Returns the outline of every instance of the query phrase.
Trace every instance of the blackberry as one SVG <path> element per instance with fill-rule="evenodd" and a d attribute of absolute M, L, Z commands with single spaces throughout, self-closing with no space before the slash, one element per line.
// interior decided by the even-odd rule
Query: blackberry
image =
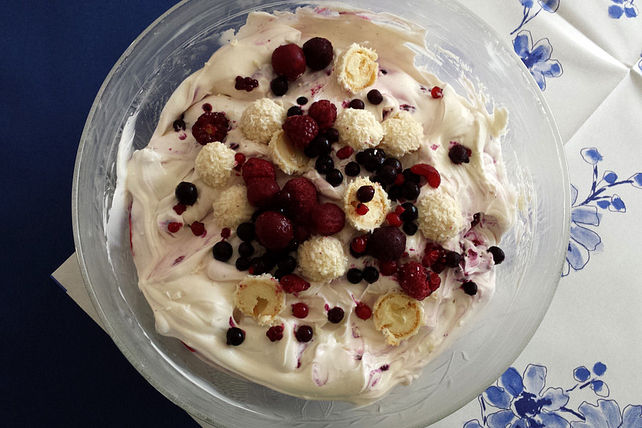
<path fill-rule="evenodd" d="M 448 155 L 451 161 L 455 164 L 469 163 L 469 154 L 467 148 L 460 144 L 454 144 L 449 150 Z"/>

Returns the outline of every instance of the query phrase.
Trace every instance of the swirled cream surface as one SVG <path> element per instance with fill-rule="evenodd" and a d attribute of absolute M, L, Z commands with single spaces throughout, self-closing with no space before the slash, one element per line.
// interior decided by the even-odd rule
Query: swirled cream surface
<path fill-rule="evenodd" d="M 147 147 L 134 153 L 127 167 L 126 187 L 132 198 L 130 217 L 132 250 L 141 288 L 154 314 L 158 333 L 178 338 L 205 360 L 225 368 L 245 378 L 285 393 L 309 399 L 342 400 L 360 403 L 373 402 L 399 383 L 407 384 L 419 375 L 422 367 L 440 351 L 445 338 L 494 294 L 495 261 L 489 247 L 497 245 L 514 217 L 515 195 L 504 173 L 500 141 L 508 117 L 504 110 L 486 111 L 483 98 L 464 98 L 430 73 L 414 66 L 415 52 L 424 48 L 423 29 L 391 16 L 303 8 L 294 13 L 252 13 L 238 33 L 230 35 L 202 68 L 177 87 L 161 113 L 156 130 Z M 287 111 L 300 96 L 308 99 L 303 112 L 316 100 L 331 100 L 340 118 L 352 99 L 360 99 L 380 125 L 395 117 L 410 117 L 418 146 L 404 137 L 411 131 L 403 124 L 383 127 L 384 132 L 397 132 L 410 149 L 396 149 L 393 142 L 374 142 L 390 152 L 405 152 L 399 157 L 404 169 L 421 164 L 433 166 L 441 176 L 438 189 L 422 181 L 418 198 L 419 218 L 431 215 L 414 234 L 407 234 L 404 253 L 396 262 L 399 267 L 412 261 L 421 263 L 434 245 L 462 256 L 456 267 L 440 270 L 438 288 L 419 301 L 413 298 L 412 313 L 421 315 L 411 334 L 393 344 L 382 330 L 382 322 L 392 329 L 409 322 L 393 300 L 387 305 L 377 300 L 388 294 L 407 296 L 399 283 L 399 274 L 382 275 L 374 282 L 350 283 L 345 274 L 327 281 L 311 281 L 308 290 L 285 294 L 283 308 L 266 325 L 234 306 L 239 284 L 250 274 L 235 267 L 240 241 L 232 224 L 229 237 L 220 219 L 224 216 L 231 222 L 243 212 L 217 211 L 222 193 L 236 185 L 245 186 L 239 167 L 231 170 L 224 187 L 209 186 L 195 170 L 195 161 L 203 147 L 190 130 L 205 111 L 225 113 L 230 128 L 221 144 L 246 158 L 260 158 L 276 163 L 268 143 L 247 138 L 240 125 L 244 111 L 256 101 L 267 97 Z M 278 97 L 270 90 L 270 81 L 276 77 L 270 62 L 274 49 L 289 42 L 301 46 L 312 37 L 327 38 L 333 45 L 333 62 L 321 71 L 308 70 L 290 83 L 286 94 Z M 320 203 L 330 202 L 345 210 L 345 196 L 355 178 L 343 172 L 358 151 L 344 159 L 336 155 L 350 137 L 346 130 L 332 146 L 334 167 L 344 173 L 341 183 L 333 186 L 315 168 L 315 163 L 288 146 L 280 147 L 279 156 L 292 156 L 296 172 L 288 175 L 277 166 L 276 180 L 281 187 L 294 176 L 305 176 L 316 186 Z M 338 75 L 338 64 L 353 44 L 377 53 L 374 83 L 361 78 L 367 86 L 352 92 Z M 331 236 L 340 242 L 349 268 L 381 267 L 372 256 L 352 257 L 350 242 L 372 230 L 355 228 L 361 219 L 346 211 L 348 219 L 341 231 Z M 454 218 L 444 221 L 456 229 L 439 238 L 427 239 L 423 229 L 440 226 L 441 200 L 448 200 L 456 210 Z M 194 183 L 199 193 L 195 203 L 178 210 L 175 189 L 180 182 Z M 212 247 L 223 239 L 231 244 L 234 253 L 227 262 L 214 259 Z M 468 163 L 454 163 L 448 155 L 454 143 L 468 148 Z M 229 345 L 226 336 L 231 326 L 243 330 L 245 339 L 237 346 Z M 259 84 L 250 91 L 235 89 L 236 76 L 249 77 Z M 312 328 L 312 340 L 300 342 L 294 334 L 303 324 Z M 283 326 L 283 339 L 272 341 L 265 335 L 270 326 Z M 294 317 L 291 306 L 303 302 L 310 310 L 305 318 Z M 402 201 L 389 201 L 372 208 L 391 214 Z M 328 310 L 336 306 L 345 312 L 339 323 L 328 321 Z M 380 104 L 368 102 L 367 93 L 375 88 L 384 96 Z M 376 312 L 366 319 L 356 312 L 358 302 Z M 470 280 L 476 284 L 476 294 L 467 293 L 462 285 Z M 265 249 L 254 241 L 255 256 L 260 256 Z M 300 265 L 293 273 L 307 279 Z M 430 200 L 431 192 L 439 192 L 440 199 Z M 360 177 L 372 177 L 362 166 Z M 442 94 L 432 94 L 432 88 L 443 88 Z M 373 136 L 372 130 L 358 130 Z"/>

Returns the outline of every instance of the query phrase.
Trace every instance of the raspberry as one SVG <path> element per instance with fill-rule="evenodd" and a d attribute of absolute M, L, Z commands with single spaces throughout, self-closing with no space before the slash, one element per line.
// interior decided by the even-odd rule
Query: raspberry
<path fill-rule="evenodd" d="M 311 212 L 317 204 L 317 190 L 313 183 L 308 179 L 304 177 L 298 177 L 289 180 L 283 187 L 283 191 L 290 193 L 290 199 L 284 207 L 294 222 L 298 224 L 305 224 L 309 220 Z"/>
<path fill-rule="evenodd" d="M 365 320 L 369 319 L 372 315 L 372 311 L 370 307 L 366 304 L 362 302 L 358 302 L 355 309 L 355 313 L 360 319 Z"/>
<path fill-rule="evenodd" d="M 239 171 L 241 170 L 246 160 L 245 154 L 241 153 L 236 153 L 235 156 L 235 163 L 234 170 Z"/>
<path fill-rule="evenodd" d="M 398 266 L 396 261 L 383 261 L 379 263 L 379 265 L 380 271 L 382 275 L 389 276 L 395 274 L 397 271 Z"/>
<path fill-rule="evenodd" d="M 283 338 L 283 333 L 284 329 L 283 325 L 278 325 L 280 326 L 273 326 L 268 329 L 266 333 L 266 335 L 272 342 L 279 341 Z"/>
<path fill-rule="evenodd" d="M 417 175 L 424 176 L 431 187 L 435 188 L 439 187 L 441 179 L 439 172 L 435 168 L 430 165 L 426 164 L 416 164 L 410 168 L 411 172 Z"/>
<path fill-rule="evenodd" d="M 181 229 L 182 225 L 181 223 L 177 222 L 170 222 L 167 227 L 168 231 L 172 233 L 176 233 L 177 232 Z"/>
<path fill-rule="evenodd" d="M 464 146 L 460 144 L 456 143 L 449 149 L 448 155 L 451 161 L 455 164 L 469 163 L 469 158 L 470 154 L 468 153 L 468 149 Z"/>
<path fill-rule="evenodd" d="M 309 312 L 309 308 L 307 304 L 300 302 L 298 303 L 292 304 L 292 313 L 294 317 L 302 319 L 306 317 L 308 317 L 307 316 Z"/>
<path fill-rule="evenodd" d="M 280 46 L 273 51 L 271 60 L 273 69 L 277 75 L 284 75 L 291 81 L 295 80 L 306 71 L 306 63 L 304 53 L 302 49 L 295 44 L 287 44 Z"/>
<path fill-rule="evenodd" d="M 422 300 L 429 296 L 432 292 L 428 280 L 428 275 L 425 268 L 419 263 L 413 261 L 401 266 L 398 272 L 398 280 L 403 291 L 408 295 L 418 300 Z"/>
<path fill-rule="evenodd" d="M 353 239 L 351 243 L 351 248 L 355 253 L 360 254 L 365 252 L 367 247 L 367 243 L 368 241 L 367 236 L 361 236 Z"/>
<path fill-rule="evenodd" d="M 444 97 L 443 96 L 443 91 L 441 87 L 436 86 L 431 89 L 431 96 L 436 99 Z"/>
<path fill-rule="evenodd" d="M 314 233 L 319 235 L 328 236 L 332 235 L 341 231 L 345 224 L 345 214 L 341 208 L 332 203 L 326 203 L 319 205 L 314 209 L 312 216 L 312 222 Z"/>
<path fill-rule="evenodd" d="M 374 230 L 368 241 L 368 253 L 380 261 L 390 261 L 399 259 L 405 251 L 406 243 L 406 236 L 398 227 L 390 226 L 384 226 Z"/>
<path fill-rule="evenodd" d="M 277 183 L 274 179 L 264 178 L 254 178 L 247 181 L 247 198 L 251 205 L 260 208 L 266 207 L 270 205 L 279 191 L 279 187 Z"/>
<path fill-rule="evenodd" d="M 286 293 L 295 293 L 307 290 L 311 284 L 300 277 L 294 274 L 289 274 L 282 277 L 278 282 Z"/>
<path fill-rule="evenodd" d="M 433 292 L 439 288 L 441 283 L 441 279 L 439 275 L 437 273 L 433 272 L 429 272 L 428 281 L 429 287 L 431 291 L 432 292 Z"/>
<path fill-rule="evenodd" d="M 202 145 L 212 142 L 223 142 L 227 134 L 229 127 L 229 121 L 223 112 L 205 112 L 200 116 L 192 127 L 192 133 L 197 142 Z"/>
<path fill-rule="evenodd" d="M 180 215 L 186 211 L 187 207 L 183 204 L 180 204 L 180 203 L 173 206 L 173 210 L 175 211 L 177 215 Z"/>
<path fill-rule="evenodd" d="M 336 154 L 338 159 L 346 159 L 350 157 L 354 152 L 353 148 L 349 146 L 346 146 L 338 150 Z"/>
<path fill-rule="evenodd" d="M 332 62 L 333 56 L 333 47 L 330 41 L 324 38 L 319 37 L 315 37 L 310 39 L 303 44 L 303 50 L 307 64 L 312 70 L 321 70 L 327 67 Z"/>
<path fill-rule="evenodd" d="M 387 221 L 390 226 L 398 227 L 402 225 L 403 223 L 400 218 L 398 214 L 396 212 L 392 212 L 387 215 L 386 218 Z"/>
<path fill-rule="evenodd" d="M 253 179 L 262 178 L 266 178 L 271 180 L 275 180 L 275 169 L 273 164 L 266 160 L 257 158 L 249 158 L 244 164 L 242 168 L 242 175 L 245 182 L 247 183 Z"/>
<path fill-rule="evenodd" d="M 427 244 L 422 262 L 423 266 L 429 267 L 435 270 L 434 267 L 440 264 L 445 264 L 446 251 L 440 246 L 436 244 Z"/>
<path fill-rule="evenodd" d="M 235 81 L 235 89 L 240 90 L 244 90 L 250 92 L 257 87 L 259 84 L 257 80 L 250 77 L 236 76 Z"/>
<path fill-rule="evenodd" d="M 317 123 L 313 118 L 307 115 L 295 115 L 287 118 L 282 127 L 289 140 L 297 147 L 302 150 L 315 138 L 319 130 Z"/>
<path fill-rule="evenodd" d="M 293 227 L 289 219 L 281 214 L 274 211 L 267 211 L 259 215 L 255 223 L 255 230 L 258 241 L 266 248 L 270 250 L 281 250 L 286 248 L 294 236 Z"/>
<path fill-rule="evenodd" d="M 337 110 L 335 105 L 328 100 L 324 100 L 315 101 L 310 107 L 308 111 L 309 116 L 311 116 L 317 122 L 319 127 L 323 129 L 331 127 L 334 123 L 336 119 L 337 114 Z"/>
<path fill-rule="evenodd" d="M 201 236 L 205 234 L 206 232 L 205 228 L 203 223 L 196 221 L 190 225 L 190 228 L 192 232 L 195 236 Z"/>

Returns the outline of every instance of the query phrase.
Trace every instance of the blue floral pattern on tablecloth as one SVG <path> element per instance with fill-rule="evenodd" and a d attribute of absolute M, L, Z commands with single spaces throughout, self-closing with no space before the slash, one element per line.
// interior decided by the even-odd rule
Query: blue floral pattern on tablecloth
<path fill-rule="evenodd" d="M 601 362 L 596 362 L 590 371 L 586 366 L 578 366 L 573 370 L 574 386 L 566 389 L 559 387 L 546 387 L 547 367 L 542 365 L 529 364 L 521 375 L 515 367 L 510 367 L 495 384 L 487 388 L 478 398 L 480 404 L 481 418 L 467 421 L 463 428 L 638 428 L 642 428 L 642 405 L 628 405 L 622 410 L 616 400 L 606 398 L 610 393 L 607 385 L 601 378 L 608 368 Z M 589 387 L 598 398 L 595 404 L 584 401 L 575 409 L 567 407 L 571 394 Z"/>
<path fill-rule="evenodd" d="M 591 253 L 602 249 L 602 239 L 595 229 L 599 226 L 603 213 L 609 212 L 626 213 L 626 205 L 621 196 L 616 193 L 606 193 L 615 187 L 628 184 L 638 188 L 642 188 L 642 173 L 636 173 L 626 179 L 620 179 L 616 172 L 609 170 L 605 170 L 600 174 L 599 164 L 604 158 L 597 148 L 593 147 L 582 148 L 580 153 L 584 161 L 593 166 L 592 183 L 589 193 L 586 198 L 578 203 L 578 189 L 571 183 L 571 216 L 570 239 L 567 250 L 566 260 L 562 276 L 567 276 L 572 270 L 576 271 L 584 268 L 590 260 Z"/>
<path fill-rule="evenodd" d="M 634 18 L 638 16 L 638 10 L 636 5 L 634 4 L 635 0 L 610 0 L 611 5 L 608 8 L 608 16 L 614 19 L 619 19 L 623 17 L 628 18 Z"/>
<path fill-rule="evenodd" d="M 521 29 L 532 20 L 537 17 L 542 10 L 551 13 L 555 13 L 558 9 L 560 4 L 560 0 L 518 0 L 521 4 L 523 8 L 523 15 L 520 24 L 510 34 L 512 35 L 517 33 L 513 41 L 513 47 L 516 54 L 521 58 L 542 91 L 546 90 L 546 78 L 555 78 L 563 75 L 563 69 L 561 63 L 557 60 L 551 58 L 553 48 L 548 38 L 543 38 L 534 42 L 530 31 Z M 535 3 L 539 6 L 534 13 Z"/>

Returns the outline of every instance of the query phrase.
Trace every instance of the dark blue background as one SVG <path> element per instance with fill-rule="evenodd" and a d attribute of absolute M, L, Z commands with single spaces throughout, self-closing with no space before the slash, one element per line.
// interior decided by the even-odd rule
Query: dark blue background
<path fill-rule="evenodd" d="M 0 116 L 2 125 L 2 255 L 2 284 L 0 288 L 0 387 L 2 391 L 0 407 L 3 426 L 197 426 L 187 414 L 167 400 L 143 379 L 120 353 L 109 337 L 48 277 L 74 251 L 71 223 L 71 185 L 75 155 L 85 120 L 98 89 L 114 63 L 140 32 L 178 1 L 174 0 L 39 0 L 0 1 L 3 6 L 0 15 Z"/>

